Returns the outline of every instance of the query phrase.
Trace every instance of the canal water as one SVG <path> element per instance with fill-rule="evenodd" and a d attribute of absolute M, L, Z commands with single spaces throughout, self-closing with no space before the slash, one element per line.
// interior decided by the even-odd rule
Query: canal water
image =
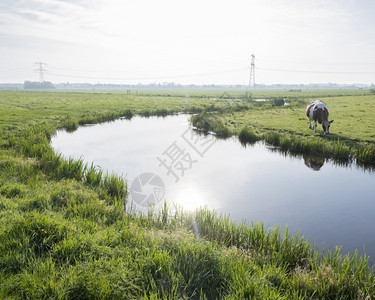
<path fill-rule="evenodd" d="M 61 153 L 66 157 L 83 158 L 87 163 L 99 166 L 104 170 L 113 171 L 127 179 L 131 199 L 135 208 L 144 211 L 151 205 L 160 206 L 164 200 L 190 210 L 204 206 L 230 216 L 233 221 L 262 222 L 268 227 L 281 226 L 281 231 L 287 224 L 290 233 L 299 232 L 306 238 L 310 238 L 311 242 L 321 247 L 332 249 L 337 245 L 341 245 L 343 253 L 353 253 L 356 248 L 362 254 L 363 248 L 372 261 L 375 254 L 375 173 L 353 165 L 347 166 L 337 165 L 332 161 L 286 155 L 259 142 L 254 145 L 243 147 L 236 138 L 221 140 L 212 135 L 203 135 L 191 128 L 188 121 L 189 115 L 176 115 L 165 117 L 134 117 L 130 120 L 123 119 L 101 124 L 80 127 L 74 132 L 59 131 L 52 139 L 51 143 L 56 152 Z"/>

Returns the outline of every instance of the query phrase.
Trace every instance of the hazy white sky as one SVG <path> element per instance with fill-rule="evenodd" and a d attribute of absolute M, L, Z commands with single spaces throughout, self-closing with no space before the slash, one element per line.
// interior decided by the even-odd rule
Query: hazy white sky
<path fill-rule="evenodd" d="M 33 71 L 35 61 L 47 63 L 46 80 L 54 82 L 129 83 L 175 82 L 185 84 L 249 84 L 251 53 L 256 55 L 256 82 L 268 84 L 277 83 L 375 83 L 375 0 L 158 0 L 0 0 L 0 82 L 22 82 L 26 80 L 39 80 L 39 74 Z"/>

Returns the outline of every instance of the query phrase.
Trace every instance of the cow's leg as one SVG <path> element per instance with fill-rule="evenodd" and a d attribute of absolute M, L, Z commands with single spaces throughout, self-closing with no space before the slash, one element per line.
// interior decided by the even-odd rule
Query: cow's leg
<path fill-rule="evenodd" d="M 315 134 L 317 132 L 317 128 L 316 130 L 317 126 L 317 123 L 314 119 L 313 123 L 313 127 Z"/>
<path fill-rule="evenodd" d="M 312 129 L 311 124 L 311 119 L 309 117 L 309 129 Z"/>

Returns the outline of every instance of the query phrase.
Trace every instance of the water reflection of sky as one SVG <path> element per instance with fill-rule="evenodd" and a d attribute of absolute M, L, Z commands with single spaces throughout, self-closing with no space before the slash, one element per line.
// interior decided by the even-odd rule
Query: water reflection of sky
<path fill-rule="evenodd" d="M 342 244 L 344 251 L 362 250 L 365 243 L 367 255 L 375 255 L 375 242 L 373 238 L 375 229 L 374 174 L 355 167 L 348 168 L 335 166 L 332 162 L 327 162 L 317 171 L 307 167 L 303 158 L 289 157 L 267 149 L 262 143 L 244 148 L 236 139 L 218 140 L 201 156 L 181 137 L 188 127 L 187 115 L 180 115 L 163 118 L 145 118 L 135 117 L 131 120 L 122 120 L 93 126 L 81 127 L 71 135 L 61 130 L 52 140 L 52 146 L 65 156 L 82 157 L 86 161 L 123 175 L 128 179 L 129 185 L 140 173 L 151 172 L 159 175 L 165 183 L 165 198 L 189 210 L 203 206 L 228 214 L 235 220 L 245 220 L 249 223 L 259 221 L 264 222 L 268 227 L 280 224 L 283 229 L 287 223 L 291 232 L 299 231 L 306 237 L 310 236 L 312 241 L 326 247 Z M 167 175 L 168 170 L 159 163 L 157 157 L 163 158 L 163 154 L 174 142 L 197 162 L 191 163 L 191 169 L 187 169 L 177 182 L 171 174 Z"/>

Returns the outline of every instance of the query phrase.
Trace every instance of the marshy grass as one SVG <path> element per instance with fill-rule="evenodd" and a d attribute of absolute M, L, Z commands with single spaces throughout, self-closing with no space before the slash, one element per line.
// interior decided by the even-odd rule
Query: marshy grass
<path fill-rule="evenodd" d="M 366 168 L 370 168 L 375 165 L 375 147 L 372 145 L 362 145 L 351 147 L 338 139 L 336 140 L 326 140 L 318 138 L 313 139 L 302 136 L 298 136 L 270 131 L 260 135 L 258 135 L 246 127 L 243 127 L 239 133 L 238 136 L 239 141 L 244 145 L 254 143 L 260 140 L 264 141 L 269 145 L 273 146 L 279 149 L 280 151 L 289 153 L 293 155 L 296 154 L 316 155 L 327 158 L 331 158 L 336 161 L 345 164 L 351 163 L 354 159 L 360 165 Z"/>
<path fill-rule="evenodd" d="M 202 130 L 205 132 L 214 132 L 218 138 L 226 138 L 230 136 L 231 136 L 231 134 L 228 128 L 218 119 L 213 115 L 209 113 L 210 109 L 206 110 L 208 111 L 204 111 L 197 115 L 193 115 L 191 118 L 192 125 Z"/>
<path fill-rule="evenodd" d="M 248 128 L 247 127 L 243 127 L 240 132 L 238 136 L 238 138 L 242 145 L 250 144 L 254 144 L 256 142 L 260 139 L 257 134 L 252 131 Z"/>
<path fill-rule="evenodd" d="M 75 179 L 81 181 L 84 177 L 84 163 L 82 158 L 76 159 L 69 157 L 67 160 L 63 159 L 60 160 L 60 163 L 57 169 L 57 174 L 56 174 L 58 179 L 70 179 L 68 178 Z"/>
<path fill-rule="evenodd" d="M 359 164 L 363 165 L 367 166 L 365 165 L 375 166 L 375 145 L 367 144 L 369 145 L 362 145 L 356 148 L 355 151 L 354 157 L 356 158 Z"/>
<path fill-rule="evenodd" d="M 87 164 L 85 167 L 84 173 L 85 175 L 85 182 L 89 185 L 95 187 L 100 186 L 103 177 L 103 173 L 102 169 L 98 166 L 94 166 L 93 163 L 92 163 L 89 168 Z"/>
<path fill-rule="evenodd" d="M 310 244 L 297 234 L 294 236 L 289 236 L 287 226 L 283 237 L 280 233 L 280 228 L 268 229 L 261 223 L 257 223 L 249 225 L 243 223 L 238 224 L 231 220 L 226 216 L 222 216 L 218 217 L 215 212 L 205 209 L 201 209 L 196 212 L 195 218 L 196 230 L 199 235 L 213 242 L 217 242 L 229 247 L 234 247 L 247 250 L 251 252 L 255 251 L 256 253 L 261 254 L 261 259 L 267 259 L 279 267 L 285 268 L 288 270 L 298 267 L 304 267 L 308 260 L 310 252 Z"/>
<path fill-rule="evenodd" d="M 69 118 L 64 121 L 63 126 L 68 132 L 73 132 L 78 129 L 79 124 L 77 120 L 74 120 Z"/>
<path fill-rule="evenodd" d="M 103 185 L 103 188 L 110 197 L 116 201 L 124 201 L 126 200 L 127 192 L 127 185 L 123 177 L 118 175 L 114 173 L 107 173 L 104 177 L 102 185 Z"/>

